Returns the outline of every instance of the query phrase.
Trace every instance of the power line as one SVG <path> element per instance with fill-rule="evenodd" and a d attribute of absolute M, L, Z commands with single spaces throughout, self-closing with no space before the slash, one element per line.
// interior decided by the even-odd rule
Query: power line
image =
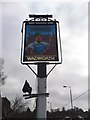
<path fill-rule="evenodd" d="M 83 95 L 87 93 L 90 89 L 89 89 L 77 97 L 72 100 L 73 101 L 74 101 Z M 63 106 L 63 107 L 69 104 L 71 102 L 68 102 L 68 103 Z"/>
<path fill-rule="evenodd" d="M 73 101 L 77 99 L 89 91 L 90 89 L 89 89 L 77 97 L 73 99 Z"/>

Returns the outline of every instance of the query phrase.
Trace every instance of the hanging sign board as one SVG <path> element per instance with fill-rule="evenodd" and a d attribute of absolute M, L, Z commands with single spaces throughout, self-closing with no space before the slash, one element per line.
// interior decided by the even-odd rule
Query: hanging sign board
<path fill-rule="evenodd" d="M 49 22 L 41 21 L 42 22 L 38 21 L 29 21 L 24 24 L 23 31 L 23 37 L 22 54 L 22 63 L 30 63 L 47 62 L 53 62 L 57 61 L 58 63 L 59 59 L 59 51 L 60 51 L 58 47 L 59 47 L 58 44 L 57 26 L 57 23 L 54 21 L 47 21 Z"/>

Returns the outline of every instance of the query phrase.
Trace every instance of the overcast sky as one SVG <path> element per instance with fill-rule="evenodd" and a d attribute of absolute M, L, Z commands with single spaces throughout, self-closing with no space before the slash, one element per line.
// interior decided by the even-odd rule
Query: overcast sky
<path fill-rule="evenodd" d="M 62 109 L 62 107 L 70 101 L 69 88 L 63 88 L 63 85 L 71 86 L 72 89 L 73 99 L 77 97 L 83 93 L 88 90 L 88 0 L 79 0 L 75 2 L 72 0 L 61 2 L 61 0 L 57 0 L 57 2 L 53 2 L 49 0 L 42 0 L 42 3 L 40 0 L 36 1 L 32 0 L 28 0 L 21 2 L 22 0 L 19 2 L 12 2 L 9 0 L 3 0 L 0 4 L 2 8 L 0 14 L 1 19 L 2 17 L 2 21 L 0 21 L 0 24 L 2 24 L 2 28 L 0 30 L 1 35 L 0 36 L 0 43 L 2 43 L 2 47 L 0 44 L 0 54 L 4 58 L 5 62 L 4 66 L 4 70 L 7 76 L 6 83 L 2 88 L 2 96 L 6 96 L 7 98 L 11 100 L 11 99 L 15 98 L 16 94 L 22 95 L 22 91 L 21 90 L 23 86 L 25 80 L 27 79 L 28 81 L 31 85 L 33 89 L 33 93 L 36 93 L 37 87 L 37 81 L 36 77 L 28 67 L 20 63 L 21 49 L 21 38 L 22 40 L 21 31 L 21 27 L 23 20 L 27 19 L 29 14 L 52 14 L 54 18 L 58 20 L 60 24 L 60 29 L 62 48 L 63 59 L 63 63 L 61 65 L 57 65 L 53 71 L 50 74 L 47 79 L 47 90 L 50 94 L 49 99 L 48 97 L 47 102 L 51 102 L 52 104 L 52 108 L 54 109 L 58 108 Z M 88 93 L 86 93 L 73 102 L 74 106 L 87 110 L 88 108 Z M 66 109 L 70 109 L 70 104 L 67 104 L 69 105 L 65 105 Z M 32 66 L 35 71 L 36 71 L 36 66 Z M 33 98 L 30 103 L 34 102 Z M 47 69 L 49 69 L 53 66 L 51 66 Z M 49 109 L 49 106 L 46 107 Z"/>

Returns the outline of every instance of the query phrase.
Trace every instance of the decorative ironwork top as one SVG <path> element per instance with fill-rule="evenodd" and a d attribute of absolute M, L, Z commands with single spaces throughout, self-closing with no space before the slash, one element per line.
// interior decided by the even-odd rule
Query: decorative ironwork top
<path fill-rule="evenodd" d="M 30 14 L 29 16 L 31 19 L 32 17 L 34 21 L 48 21 L 48 18 L 52 18 L 52 15 L 47 15 L 49 14 L 45 15 L 40 15 Z"/>

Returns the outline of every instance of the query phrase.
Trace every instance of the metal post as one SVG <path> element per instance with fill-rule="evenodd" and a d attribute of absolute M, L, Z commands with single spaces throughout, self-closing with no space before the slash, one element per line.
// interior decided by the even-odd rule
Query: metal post
<path fill-rule="evenodd" d="M 42 63 L 39 63 L 37 67 L 38 67 L 37 71 L 38 69 L 38 79 L 37 77 L 38 81 L 38 94 L 42 93 L 46 93 L 46 64 Z M 40 118 L 44 118 L 42 119 L 46 120 L 46 95 L 39 95 L 37 99 L 37 119 Z"/>
<path fill-rule="evenodd" d="M 73 109 L 73 104 L 72 95 L 71 86 L 62 86 L 65 87 L 69 87 L 70 89 L 70 99 L 71 105 L 71 109 Z"/>
<path fill-rule="evenodd" d="M 70 92 L 71 104 L 71 109 L 73 109 L 73 105 L 72 96 L 71 86 L 68 88 L 70 88 Z"/>

